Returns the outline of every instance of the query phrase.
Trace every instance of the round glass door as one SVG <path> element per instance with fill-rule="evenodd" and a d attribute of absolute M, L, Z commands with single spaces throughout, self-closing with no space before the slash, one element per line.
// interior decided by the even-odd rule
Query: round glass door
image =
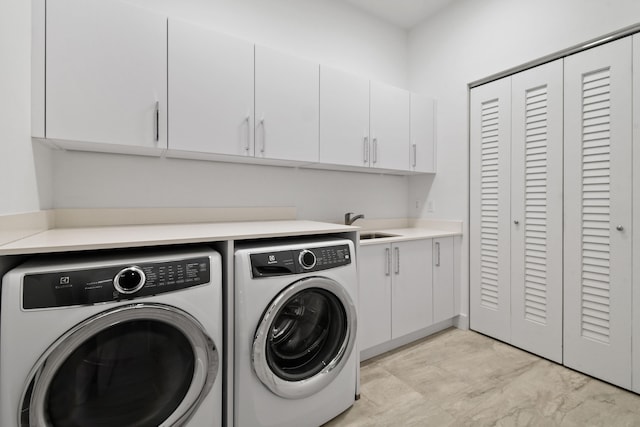
<path fill-rule="evenodd" d="M 280 396 L 290 398 L 302 398 L 315 393 L 328 385 L 342 369 L 352 351 L 355 340 L 356 324 L 356 314 L 354 304 L 343 286 L 332 280 L 320 277 L 312 277 L 295 282 L 278 295 L 266 310 L 255 336 L 253 347 L 253 364 L 257 375 L 268 388 Z"/>
<path fill-rule="evenodd" d="M 187 420 L 212 387 L 218 368 L 218 353 L 213 343 L 196 320 L 186 313 L 173 307 L 155 304 L 138 304 L 122 307 L 103 313 L 80 324 L 59 339 L 48 354 L 44 355 L 34 369 L 31 383 L 24 393 L 21 426 L 75 427 L 168 426 L 180 425 Z"/>

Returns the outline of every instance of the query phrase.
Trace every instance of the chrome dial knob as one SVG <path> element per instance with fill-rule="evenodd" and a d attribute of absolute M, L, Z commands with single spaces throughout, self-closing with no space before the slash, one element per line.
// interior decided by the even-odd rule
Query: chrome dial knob
<path fill-rule="evenodd" d="M 114 286 L 117 291 L 122 294 L 132 294 L 140 290 L 144 286 L 146 279 L 144 272 L 138 266 L 131 266 L 126 268 L 125 268 L 118 272 L 114 279 Z"/>

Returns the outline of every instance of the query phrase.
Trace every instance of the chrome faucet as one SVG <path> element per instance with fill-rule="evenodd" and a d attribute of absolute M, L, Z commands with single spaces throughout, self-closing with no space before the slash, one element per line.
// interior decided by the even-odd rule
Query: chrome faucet
<path fill-rule="evenodd" d="M 351 225 L 358 219 L 363 219 L 366 217 L 362 214 L 359 214 L 353 217 L 350 216 L 353 215 L 353 212 L 349 212 L 345 214 L 344 221 L 345 225 Z"/>

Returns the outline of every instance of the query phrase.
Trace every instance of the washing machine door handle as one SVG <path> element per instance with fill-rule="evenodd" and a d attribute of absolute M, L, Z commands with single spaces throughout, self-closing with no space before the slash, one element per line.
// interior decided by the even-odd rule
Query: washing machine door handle
<path fill-rule="evenodd" d="M 101 332 L 118 325 L 141 320 L 159 322 L 171 326 L 181 333 L 190 344 L 195 359 L 193 373 L 186 393 L 174 411 L 160 423 L 159 427 L 175 427 L 184 425 L 210 391 L 215 381 L 220 368 L 218 349 L 199 322 L 189 314 L 175 307 L 156 303 L 142 303 L 122 306 L 98 314 L 77 325 L 62 336 L 42 355 L 30 373 L 28 384 L 22 395 L 22 409 L 28 409 L 27 417 L 19 414 L 21 427 L 36 427 L 51 426 L 47 412 L 47 400 L 49 396 L 49 389 L 60 368 L 80 346 Z"/>

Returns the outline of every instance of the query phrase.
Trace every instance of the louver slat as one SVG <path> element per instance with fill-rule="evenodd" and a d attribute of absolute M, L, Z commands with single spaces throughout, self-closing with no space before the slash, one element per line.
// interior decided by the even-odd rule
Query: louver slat
<path fill-rule="evenodd" d="M 498 175 L 498 159 L 500 154 L 498 150 L 498 134 L 499 110 L 498 99 L 483 104 L 481 108 L 481 205 L 480 232 L 481 256 L 480 287 L 480 303 L 483 307 L 495 310 L 498 308 L 498 197 L 499 192 Z"/>
<path fill-rule="evenodd" d="M 609 343 L 610 339 L 610 266 L 609 262 L 610 246 L 610 92 L 610 70 L 606 69 L 584 75 L 582 82 L 582 229 L 581 308 L 581 333 L 583 337 L 603 343 Z"/>
<path fill-rule="evenodd" d="M 524 234 L 525 256 L 524 287 L 524 314 L 526 320 L 546 325 L 547 319 L 547 224 L 546 220 L 547 212 L 547 142 L 548 138 L 547 105 L 547 85 L 527 90 L 525 97 L 525 157 L 524 161 L 525 171 L 525 215 Z"/>

